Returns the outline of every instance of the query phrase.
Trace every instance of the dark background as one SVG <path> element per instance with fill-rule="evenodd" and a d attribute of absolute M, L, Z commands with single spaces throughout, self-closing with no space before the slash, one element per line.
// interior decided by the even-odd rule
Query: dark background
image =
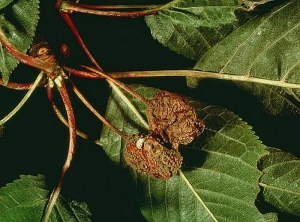
<path fill-rule="evenodd" d="M 68 145 L 68 129 L 62 125 L 53 113 L 48 101 L 44 88 L 38 88 L 26 104 L 5 126 L 4 137 L 0 138 L 0 186 L 13 181 L 21 175 L 30 175 L 45 174 L 48 180 L 49 190 L 56 184 L 64 162 Z M 74 13 L 72 16 L 82 36 L 92 53 L 105 71 L 153 70 L 174 69 L 191 69 L 195 62 L 169 50 L 153 39 L 147 26 L 142 18 L 106 18 Z M 64 196 L 86 202 L 92 211 L 94 221 L 144 221 L 138 209 L 133 186 L 123 171 L 109 161 L 103 150 L 92 142 L 78 138 L 75 158 L 65 180 L 62 192 Z M 164 78 L 128 79 L 122 81 L 129 83 L 139 83 L 184 94 L 208 103 L 222 106 L 234 112 L 251 125 L 256 134 L 265 145 L 281 149 L 300 157 L 299 144 L 300 121 L 298 115 L 284 116 L 272 116 L 265 112 L 256 98 L 240 89 L 232 83 L 224 81 L 204 80 L 198 89 L 190 90 L 186 85 L 185 79 L 181 77 Z M 88 60 L 81 50 L 72 34 L 54 7 L 55 1 L 40 1 L 40 19 L 37 32 L 47 40 L 60 59 L 59 47 L 64 42 L 72 48 L 70 58 L 66 61 L 67 65 L 75 67 L 81 64 L 89 64 Z M 81 90 L 99 112 L 104 114 L 106 105 L 110 90 L 105 81 L 73 78 Z M 78 128 L 87 133 L 93 138 L 99 138 L 102 125 L 77 99 L 74 95 L 70 92 Z M 24 95 L 24 92 L 12 90 L 0 87 L 0 118 L 12 110 Z M 11 81 L 26 82 L 34 80 L 38 72 L 20 64 L 11 77 Z M 280 220 L 296 221 L 300 218 L 280 213 Z M 258 205 L 264 213 L 272 209 L 263 204 L 263 208 L 259 201 Z M 55 101 L 60 101 L 59 95 Z"/>

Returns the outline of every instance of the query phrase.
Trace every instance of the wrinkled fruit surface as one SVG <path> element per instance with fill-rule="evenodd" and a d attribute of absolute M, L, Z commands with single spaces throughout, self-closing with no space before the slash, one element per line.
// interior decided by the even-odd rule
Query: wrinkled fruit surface
<path fill-rule="evenodd" d="M 187 99 L 179 95 L 165 91 L 159 91 L 149 103 L 147 109 L 146 114 L 148 119 L 149 129 L 150 132 L 157 135 L 160 135 L 164 141 L 171 144 L 173 148 L 177 148 L 181 144 L 186 145 L 193 141 L 194 138 L 198 136 L 204 131 L 205 125 L 202 120 L 197 118 L 196 113 L 194 109 L 189 103 Z"/>
<path fill-rule="evenodd" d="M 124 157 L 127 164 L 134 168 L 137 172 L 142 173 L 155 178 L 166 180 L 173 176 L 175 176 L 180 168 L 182 163 L 182 157 L 178 150 L 174 149 L 169 149 L 163 146 L 160 142 L 155 136 L 151 135 L 138 135 L 140 134 L 131 136 L 127 143 L 124 153 Z"/>
<path fill-rule="evenodd" d="M 59 64 L 58 63 L 56 59 L 55 55 L 51 49 L 49 45 L 46 41 L 39 41 L 41 42 L 32 45 L 29 51 L 29 54 L 34 57 L 36 57 L 44 61 L 55 64 Z"/>

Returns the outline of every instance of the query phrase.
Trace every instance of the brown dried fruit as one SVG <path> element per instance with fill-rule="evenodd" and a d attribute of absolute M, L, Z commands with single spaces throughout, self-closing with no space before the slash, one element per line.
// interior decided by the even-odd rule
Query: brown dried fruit
<path fill-rule="evenodd" d="M 151 135 L 132 135 L 128 140 L 124 153 L 124 156 L 126 163 L 139 172 L 148 175 L 152 177 L 161 179 L 166 180 L 175 175 L 176 175 L 181 166 L 182 162 L 182 157 L 178 150 L 173 149 L 169 149 L 163 146 L 159 140 L 155 136 Z"/>
<path fill-rule="evenodd" d="M 193 139 L 199 135 L 204 131 L 205 125 L 202 120 L 197 118 L 196 113 L 194 109 L 189 103 L 187 99 L 179 95 L 165 91 L 159 91 L 155 96 L 149 103 L 147 109 L 146 114 L 148 119 L 149 129 L 150 132 L 161 136 L 164 141 L 171 144 L 173 148 L 177 148 L 181 144 L 186 145 L 193 141 Z"/>
<path fill-rule="evenodd" d="M 70 54 L 70 49 L 67 44 L 63 43 L 62 45 L 61 43 L 60 50 L 62 54 L 63 54 L 64 58 L 68 58 Z"/>
<path fill-rule="evenodd" d="M 58 64 L 54 53 L 51 49 L 49 45 L 46 41 L 40 41 L 39 43 L 32 45 L 29 51 L 29 54 L 34 57 L 36 57 L 44 61 L 56 64 Z"/>

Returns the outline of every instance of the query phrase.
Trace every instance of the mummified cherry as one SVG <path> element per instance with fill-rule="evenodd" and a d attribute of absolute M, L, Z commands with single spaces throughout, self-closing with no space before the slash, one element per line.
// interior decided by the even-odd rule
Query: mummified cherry
<path fill-rule="evenodd" d="M 179 95 L 165 91 L 160 91 L 155 95 L 153 99 L 149 101 L 146 113 L 148 119 L 149 129 L 150 132 L 157 135 L 160 135 L 164 141 L 171 144 L 173 148 L 177 148 L 181 144 L 186 145 L 193 141 L 193 139 L 199 135 L 204 131 L 205 125 L 202 120 L 197 118 L 196 113 L 194 109 L 189 103 L 187 99 Z"/>
<path fill-rule="evenodd" d="M 169 149 L 163 146 L 159 140 L 159 139 L 152 135 L 142 135 L 138 134 L 130 137 L 128 140 L 124 153 L 124 156 L 126 163 L 136 170 L 136 171 L 158 179 L 166 180 L 175 175 L 176 175 L 181 166 L 182 162 L 182 157 L 178 150 L 173 149 Z"/>
<path fill-rule="evenodd" d="M 55 55 L 51 49 L 49 45 L 46 41 L 39 41 L 41 42 L 32 45 L 29 51 L 29 53 L 31 56 L 39 58 L 44 61 L 56 64 L 58 64 L 57 60 L 56 59 Z"/>

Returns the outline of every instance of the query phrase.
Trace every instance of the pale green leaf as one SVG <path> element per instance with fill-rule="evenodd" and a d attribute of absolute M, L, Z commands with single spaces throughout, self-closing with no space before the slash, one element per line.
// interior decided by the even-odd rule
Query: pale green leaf
<path fill-rule="evenodd" d="M 280 83 L 282 84 L 287 83 L 300 84 L 300 53 L 299 49 L 300 45 L 300 21 L 299 17 L 300 1 L 294 0 L 287 3 L 275 9 L 267 15 L 251 20 L 233 32 L 204 55 L 195 65 L 194 69 L 222 73 L 237 75 L 244 77 L 254 78 L 272 81 L 275 85 Z M 268 92 L 268 86 L 263 89 L 255 90 L 254 93 L 260 96 L 262 100 L 267 99 L 264 103 L 269 105 L 272 112 L 274 106 L 274 113 L 278 112 L 278 107 L 291 107 L 289 111 L 300 111 L 299 104 L 292 101 L 299 101 L 300 91 L 296 89 L 288 88 L 276 89 L 273 87 Z M 279 98 L 285 94 L 291 96 L 292 100 L 287 97 L 283 100 Z M 276 93 L 278 96 L 273 97 Z M 285 103 L 289 100 L 289 104 Z"/>
<path fill-rule="evenodd" d="M 165 46 L 169 47 L 170 49 L 187 57 L 195 60 L 199 59 L 201 55 L 233 30 L 233 24 L 237 19 L 233 11 L 238 7 L 238 2 L 234 0 L 203 1 L 181 0 L 176 0 L 169 3 L 155 15 L 146 16 L 145 20 L 151 31 L 152 36 Z"/>
<path fill-rule="evenodd" d="M 279 150 L 272 149 L 269 155 L 263 158 L 261 162 L 261 168 L 264 173 L 259 184 L 264 188 L 263 191 L 264 200 L 268 202 L 280 210 L 286 212 L 296 215 L 300 215 L 300 159 L 290 154 L 283 152 Z"/>
<path fill-rule="evenodd" d="M 0 27 L 4 32 L 9 41 L 19 49 L 20 51 L 25 52 L 29 48 L 34 36 L 37 24 L 39 17 L 39 0 L 17 0 L 12 4 L 8 4 L 4 9 L 0 11 Z M 10 74 L 17 65 L 19 61 L 10 55 L 7 51 L 0 47 L 0 71 L 5 84 L 9 79 Z"/>
<path fill-rule="evenodd" d="M 237 116 L 231 112 L 219 107 L 205 104 L 191 100 L 191 105 L 195 108 L 198 115 L 205 123 L 206 127 L 205 132 L 198 137 L 191 145 L 180 147 L 180 151 L 184 158 L 183 163 L 182 174 L 165 181 L 151 178 L 131 171 L 136 184 L 141 212 L 148 221 L 215 221 L 272 221 L 276 220 L 276 216 L 272 214 L 263 215 L 259 212 L 254 203 L 259 190 L 258 181 L 262 174 L 257 168 L 257 162 L 262 156 L 267 154 L 265 147 L 254 134 L 250 127 Z M 127 105 L 114 93 L 109 100 L 106 115 L 107 120 L 123 132 L 130 135 L 142 131 L 146 131 Z M 127 167 L 123 157 L 123 151 L 126 141 L 105 127 L 102 132 L 100 142 L 110 159 L 115 163 Z M 134 90 L 146 98 L 151 98 L 159 90 L 152 88 L 134 85 Z M 128 96 L 135 106 L 144 114 L 145 106 L 136 99 Z"/>
<path fill-rule="evenodd" d="M 48 200 L 49 189 L 46 185 L 45 177 L 43 175 L 33 176 L 29 176 L 21 175 L 20 179 L 16 180 L 12 183 L 8 184 L 4 187 L 0 188 L 0 222 L 38 221 L 41 220 L 45 206 Z M 74 221 L 91 221 L 90 218 L 91 215 L 88 209 L 86 204 L 73 201 L 66 200 L 64 197 L 60 196 L 55 204 L 55 206 L 49 221 L 63 221 L 67 222 Z"/>

